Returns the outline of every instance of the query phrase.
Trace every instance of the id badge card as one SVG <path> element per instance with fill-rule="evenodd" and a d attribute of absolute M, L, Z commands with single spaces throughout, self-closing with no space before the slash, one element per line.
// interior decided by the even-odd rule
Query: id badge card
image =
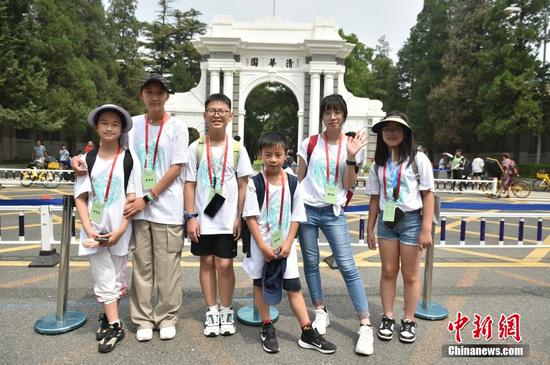
<path fill-rule="evenodd" d="M 327 184 L 325 188 L 325 197 L 324 199 L 325 203 L 329 204 L 334 205 L 337 203 L 337 186 L 334 184 Z"/>
<path fill-rule="evenodd" d="M 395 218 L 396 205 L 394 201 L 386 201 L 383 213 L 383 221 L 388 222 L 393 222 Z"/>
<path fill-rule="evenodd" d="M 144 169 L 143 172 L 143 186 L 144 190 L 152 190 L 156 183 L 156 178 L 155 171 L 151 169 Z"/>
<path fill-rule="evenodd" d="M 271 246 L 273 249 L 276 249 L 283 245 L 281 231 L 278 229 L 275 230 L 271 230 L 270 232 Z"/>
<path fill-rule="evenodd" d="M 104 204 L 96 200 L 94 200 L 92 204 L 92 208 L 90 212 L 90 217 L 91 221 L 99 225 L 101 222 L 104 209 Z"/>

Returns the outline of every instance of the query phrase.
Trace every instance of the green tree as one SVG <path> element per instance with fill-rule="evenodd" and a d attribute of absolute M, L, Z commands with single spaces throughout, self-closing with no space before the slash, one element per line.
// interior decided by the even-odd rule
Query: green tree
<path fill-rule="evenodd" d="M 206 25 L 197 19 L 202 14 L 193 8 L 187 11 L 173 10 L 170 6 L 171 1 L 159 1 L 159 14 L 155 22 L 145 24 L 145 46 L 148 50 L 148 56 L 150 60 L 147 64 L 148 68 L 155 72 L 166 75 L 170 81 L 172 89 L 177 92 L 186 91 L 193 87 L 200 78 L 200 56 L 192 46 L 191 41 L 195 35 L 206 33 Z"/>
<path fill-rule="evenodd" d="M 374 54 L 374 50 L 360 42 L 355 34 L 346 35 L 342 29 L 339 30 L 339 34 L 346 42 L 356 45 L 350 54 L 345 60 L 345 64 L 346 68 L 344 80 L 347 90 L 356 96 L 361 97 L 367 97 L 371 98 L 374 93 L 374 79 L 370 68 Z"/>
<path fill-rule="evenodd" d="M 114 53 L 114 59 L 117 63 L 118 73 L 118 83 L 124 92 L 120 95 L 119 102 L 133 114 L 137 114 L 142 111 L 142 107 L 136 95 L 142 79 L 144 75 L 144 65 L 139 53 L 139 42 L 138 40 L 142 25 L 137 19 L 135 15 L 137 4 L 137 0 L 111 0 L 106 14 L 107 30 L 108 38 Z"/>
<path fill-rule="evenodd" d="M 450 8 L 455 0 L 425 0 L 423 8 L 417 18 L 417 22 L 411 30 L 410 35 L 402 49 L 398 52 L 399 58 L 398 66 L 399 74 L 399 87 L 403 96 L 407 99 L 406 112 L 414 127 L 417 138 L 420 142 L 429 145 L 434 141 L 434 124 L 445 122 L 440 118 L 433 120 L 429 117 L 428 108 L 428 96 L 433 88 L 439 85 L 445 74 L 442 63 L 442 59 L 447 49 L 449 33 L 448 25 L 450 21 Z"/>
<path fill-rule="evenodd" d="M 283 85 L 276 83 L 267 83 L 257 87 L 248 95 L 245 105 L 246 110 L 244 143 L 252 160 L 258 151 L 258 141 L 260 136 L 267 131 L 278 131 L 286 137 L 289 148 L 294 150 L 297 146 L 298 104 L 295 96 L 291 90 Z"/>
<path fill-rule="evenodd" d="M 49 120 L 41 107 L 47 90 L 47 76 L 44 68 L 45 64 L 39 57 L 36 50 L 39 45 L 36 38 L 36 30 L 31 0 L 0 0 L 0 47 L 2 54 L 0 58 L 0 140 L 2 140 L 4 128 L 8 127 L 17 129 L 22 128 L 41 128 L 49 130 L 55 129 L 59 125 L 53 120 Z M 3 158 L 1 147 L 0 149 L 0 162 Z"/>
<path fill-rule="evenodd" d="M 403 98 L 399 89 L 398 76 L 398 70 L 390 56 L 390 46 L 384 35 L 378 41 L 375 51 L 375 55 L 372 61 L 372 74 L 373 82 L 372 88 L 373 92 L 368 98 L 382 100 L 384 110 L 388 111 L 397 110 L 404 110 L 405 101 Z"/>
<path fill-rule="evenodd" d="M 545 75 L 540 63 L 536 57 L 543 27 L 543 16 L 549 5 L 548 0 L 521 0 L 516 3 L 522 10 L 519 16 L 512 16 L 507 18 L 503 11 L 509 4 L 503 0 L 497 0 L 494 4 L 489 15 L 489 25 L 490 47 L 484 49 L 482 57 L 482 67 L 485 71 L 488 80 L 480 89 L 478 101 L 482 108 L 483 121 L 476 127 L 476 132 L 483 137 L 489 138 L 494 136 L 515 135 L 529 131 L 542 133 L 549 127 L 541 119 L 545 115 L 543 104 L 545 94 L 542 86 Z M 517 137 L 514 150 L 520 151 Z"/>
<path fill-rule="evenodd" d="M 487 1 L 481 2 L 477 0 L 465 0 L 457 3 L 451 12 L 451 21 L 449 25 L 449 38 L 448 47 L 442 61 L 445 76 L 439 85 L 432 88 L 428 97 L 428 116 L 433 124 L 435 135 L 435 147 L 446 148 L 453 146 L 460 146 L 468 151 L 477 151 L 480 145 L 474 130 L 481 120 L 480 105 L 476 102 L 479 88 L 485 80 L 485 72 L 481 66 L 482 51 L 488 47 L 487 32 L 488 13 L 490 12 L 490 5 Z"/>

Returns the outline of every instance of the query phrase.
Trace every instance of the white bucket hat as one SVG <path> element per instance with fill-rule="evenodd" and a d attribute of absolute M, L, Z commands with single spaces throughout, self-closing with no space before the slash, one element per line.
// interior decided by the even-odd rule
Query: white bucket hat
<path fill-rule="evenodd" d="M 122 122 L 124 123 L 123 129 L 122 129 L 121 133 L 124 134 L 131 130 L 133 125 L 132 119 L 129 113 L 123 108 L 113 104 L 106 104 L 92 110 L 88 115 L 88 123 L 92 128 L 96 128 L 97 120 L 99 114 L 104 111 L 114 111 L 119 113 L 123 118 Z"/>
<path fill-rule="evenodd" d="M 371 128 L 373 132 L 377 134 L 380 133 L 382 126 L 386 123 L 392 121 L 401 124 L 412 132 L 411 128 L 408 124 L 401 116 L 397 115 L 390 115 L 388 116 L 382 120 L 374 124 Z"/>

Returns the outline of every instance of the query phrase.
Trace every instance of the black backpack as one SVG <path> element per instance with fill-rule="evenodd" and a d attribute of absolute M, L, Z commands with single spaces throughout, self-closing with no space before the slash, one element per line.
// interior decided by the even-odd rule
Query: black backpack
<path fill-rule="evenodd" d="M 124 170 L 124 190 L 126 193 L 129 180 L 133 166 L 133 159 L 129 150 L 125 150 L 124 158 L 123 162 Z M 86 154 L 86 162 L 88 169 L 88 173 L 91 180 L 91 172 L 97 158 L 97 149 L 94 149 Z"/>
<path fill-rule="evenodd" d="M 265 181 L 262 173 L 258 173 L 252 177 L 256 190 L 257 199 L 260 211 L 263 205 L 265 193 Z M 247 257 L 251 257 L 250 256 L 251 234 L 245 219 L 241 218 L 241 237 L 243 244 L 243 253 L 245 253 Z M 297 187 L 298 181 L 297 177 L 291 174 L 287 174 L 290 191 L 291 201 L 291 212 L 293 208 L 293 198 L 295 191 Z"/>

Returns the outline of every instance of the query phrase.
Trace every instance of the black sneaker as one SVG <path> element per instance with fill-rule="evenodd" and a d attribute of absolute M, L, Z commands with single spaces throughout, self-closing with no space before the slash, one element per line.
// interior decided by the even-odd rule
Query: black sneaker
<path fill-rule="evenodd" d="M 402 342 L 411 343 L 415 341 L 416 337 L 416 326 L 417 326 L 416 322 L 410 320 L 402 319 L 401 322 L 400 334 L 399 338 Z"/>
<path fill-rule="evenodd" d="M 389 341 L 393 338 L 393 334 L 395 325 L 395 320 L 390 318 L 383 314 L 382 318 L 377 334 L 377 335 L 380 339 Z"/>
<path fill-rule="evenodd" d="M 324 337 L 318 333 L 318 331 L 310 326 L 303 329 L 301 337 L 298 342 L 299 346 L 306 349 L 313 349 L 325 354 L 333 354 L 336 350 L 336 346 L 330 342 L 324 339 Z"/>
<path fill-rule="evenodd" d="M 107 353 L 112 351 L 118 343 L 125 337 L 125 333 L 120 324 L 119 323 L 115 323 L 109 326 L 109 330 L 106 336 L 99 342 L 98 347 L 98 351 L 101 353 Z"/>
<path fill-rule="evenodd" d="M 262 344 L 263 349 L 268 353 L 277 353 L 279 350 L 279 346 L 276 337 L 276 332 L 272 322 L 262 325 L 262 329 L 260 332 Z"/>
<path fill-rule="evenodd" d="M 97 341 L 101 341 L 107 334 L 109 330 L 109 323 L 105 313 L 100 313 L 99 315 L 99 319 L 100 325 L 97 331 L 96 332 L 96 339 Z"/>

